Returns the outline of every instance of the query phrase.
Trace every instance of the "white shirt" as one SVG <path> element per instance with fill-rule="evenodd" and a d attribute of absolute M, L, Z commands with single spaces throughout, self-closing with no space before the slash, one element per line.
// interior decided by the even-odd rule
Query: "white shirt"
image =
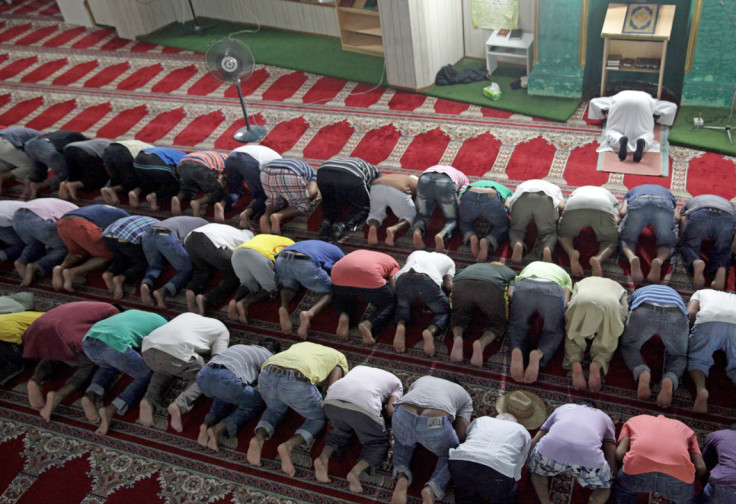
<path fill-rule="evenodd" d="M 399 378 L 387 371 L 381 369 L 360 365 L 350 370 L 344 377 L 338 380 L 329 387 L 325 396 L 325 401 L 334 400 L 339 400 L 351 403 L 377 416 L 381 415 L 383 405 L 391 395 L 400 399 L 403 394 L 403 387 Z"/>
<path fill-rule="evenodd" d="M 156 329 L 143 339 L 141 351 L 145 351 L 149 349 L 157 349 L 168 354 L 177 359 L 187 362 L 197 354 L 205 354 L 218 355 L 228 348 L 230 334 L 226 326 L 219 320 L 188 312 L 179 315 L 169 322 Z"/>
<path fill-rule="evenodd" d="M 260 167 L 267 163 L 276 159 L 280 159 L 283 157 L 272 149 L 262 145 L 245 145 L 235 149 L 231 152 L 241 152 L 251 156 L 259 163 Z"/>
<path fill-rule="evenodd" d="M 506 201 L 510 209 L 522 194 L 537 192 L 542 192 L 553 200 L 553 207 L 557 208 L 561 201 L 564 201 L 564 197 L 560 188 L 556 185 L 541 179 L 533 179 L 521 183 L 516 188 L 513 194 Z"/>
<path fill-rule="evenodd" d="M 583 186 L 576 189 L 569 197 L 565 207 L 565 211 L 580 210 L 586 209 L 602 211 L 610 213 L 614 215 L 618 215 L 618 210 L 619 202 L 611 192 L 601 187 L 595 186 Z"/>
<path fill-rule="evenodd" d="M 443 278 L 446 274 L 454 278 L 455 272 L 455 263 L 450 257 L 443 253 L 423 251 L 415 251 L 408 256 L 405 264 L 394 277 L 396 279 L 401 275 L 411 269 L 418 273 L 422 273 L 428 275 L 437 285 L 441 287 L 443 282 Z"/>
<path fill-rule="evenodd" d="M 483 416 L 472 421 L 468 427 L 466 441 L 457 447 L 449 450 L 449 460 L 460 460 L 478 463 L 489 467 L 508 477 L 512 477 L 518 482 L 521 477 L 521 473 L 531 445 L 531 437 L 528 431 L 521 425 L 513 421 Z"/>
<path fill-rule="evenodd" d="M 0 201 L 0 227 L 12 227 L 13 223 L 13 216 L 16 211 L 21 207 L 25 206 L 26 202 L 25 201 L 9 200 Z"/>
<path fill-rule="evenodd" d="M 233 250 L 242 244 L 252 239 L 254 235 L 253 231 L 239 229 L 227 224 L 211 223 L 195 229 L 185 238 L 184 243 L 194 233 L 204 233 L 217 248 L 223 248 Z"/>
<path fill-rule="evenodd" d="M 710 322 L 723 322 L 736 324 L 736 294 L 727 292 L 710 289 L 702 289 L 695 292 L 690 299 L 699 301 L 699 307 L 694 324 L 698 324 Z"/>

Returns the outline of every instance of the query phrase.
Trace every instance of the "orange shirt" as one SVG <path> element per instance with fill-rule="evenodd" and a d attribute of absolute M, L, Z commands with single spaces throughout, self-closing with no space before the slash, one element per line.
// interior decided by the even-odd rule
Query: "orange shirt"
<path fill-rule="evenodd" d="M 379 288 L 385 285 L 389 279 L 399 271 L 399 266 L 396 260 L 387 254 L 368 250 L 356 250 L 346 255 L 334 264 L 331 275 L 333 285 L 372 289 Z"/>
<path fill-rule="evenodd" d="M 624 473 L 632 475 L 653 472 L 659 472 L 669 475 L 686 483 L 693 483 L 695 474 L 695 468 L 689 455 L 701 453 L 694 431 L 678 420 L 667 418 L 662 415 L 656 417 L 648 415 L 640 415 L 631 418 L 624 425 L 619 436 L 619 441 L 624 437 L 630 437 L 630 450 L 624 455 L 623 466 Z"/>

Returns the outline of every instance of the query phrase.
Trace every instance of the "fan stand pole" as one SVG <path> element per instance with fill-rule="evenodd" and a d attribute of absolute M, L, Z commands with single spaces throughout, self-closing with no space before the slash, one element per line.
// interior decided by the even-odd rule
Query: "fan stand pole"
<path fill-rule="evenodd" d="M 234 135 L 234 140 L 245 143 L 252 142 L 263 138 L 266 134 L 266 130 L 263 126 L 255 125 L 251 126 L 249 121 L 244 99 L 242 93 L 242 92 L 239 80 L 235 84 L 243 113 L 245 119 L 246 127 L 239 129 Z"/>
<path fill-rule="evenodd" d="M 193 33 L 202 36 L 206 27 L 200 25 L 196 14 L 193 5 L 192 0 L 188 0 L 188 1 L 193 19 L 194 25 L 193 29 Z"/>

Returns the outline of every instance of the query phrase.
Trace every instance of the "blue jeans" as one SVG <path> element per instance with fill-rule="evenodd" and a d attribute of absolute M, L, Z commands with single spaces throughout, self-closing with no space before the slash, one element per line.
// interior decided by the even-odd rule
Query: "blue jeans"
<path fill-rule="evenodd" d="M 431 172 L 420 175 L 418 183 L 416 201 L 417 214 L 411 230 L 419 229 L 424 234 L 427 223 L 431 218 L 436 206 L 439 205 L 445 220 L 445 223 L 441 231 L 445 231 L 444 241 L 448 240 L 451 236 L 457 225 L 458 208 L 457 189 L 452 179 L 443 173 Z"/>
<path fill-rule="evenodd" d="M 426 307 L 430 309 L 434 315 L 431 324 L 435 325 L 440 332 L 444 331 L 448 323 L 450 315 L 450 305 L 447 297 L 440 287 L 426 274 L 403 273 L 396 281 L 396 310 L 394 318 L 395 323 L 404 322 L 409 322 L 411 318 L 411 307 L 414 301 L 418 299 L 422 301 Z"/>
<path fill-rule="evenodd" d="M 661 196 L 649 195 L 642 195 L 627 201 L 627 212 L 620 224 L 619 240 L 621 249 L 626 247 L 635 248 L 640 235 L 645 227 L 651 226 L 656 237 L 656 248 L 668 248 L 673 255 L 677 239 L 677 229 L 674 214 L 674 208 L 671 201 Z"/>
<path fill-rule="evenodd" d="M 536 312 L 543 320 L 543 326 L 539 341 L 538 350 L 542 351 L 543 356 L 540 362 L 540 367 L 545 367 L 554 356 L 564 339 L 565 312 L 564 307 L 564 295 L 562 287 L 555 282 L 524 279 L 515 286 L 510 303 L 510 322 L 508 330 L 509 346 L 511 351 L 516 348 L 520 349 L 525 356 L 528 352 L 528 332 L 531 326 L 531 318 Z"/>
<path fill-rule="evenodd" d="M 508 237 L 510 224 L 508 213 L 500 196 L 496 192 L 495 196 L 488 193 L 480 193 L 469 190 L 462 195 L 459 205 L 459 226 L 463 239 L 466 244 L 471 235 L 475 234 L 474 227 L 475 221 L 480 218 L 490 223 L 490 230 L 485 237 L 490 243 L 489 251 L 495 251 Z"/>
<path fill-rule="evenodd" d="M 225 197 L 227 211 L 244 196 L 243 183 L 244 181 L 247 185 L 252 197 L 249 207 L 253 209 L 253 218 L 258 218 L 264 213 L 266 204 L 267 197 L 263 189 L 260 179 L 260 167 L 258 161 L 248 154 L 241 152 L 232 152 L 225 161 L 225 172 L 227 177 L 228 183 L 227 191 Z"/>
<path fill-rule="evenodd" d="M 332 291 L 332 285 L 331 278 L 328 272 L 321 268 L 308 257 L 300 258 L 290 254 L 279 254 L 275 262 L 275 269 L 277 277 L 283 288 L 295 291 L 299 290 L 300 286 L 304 286 L 308 290 L 313 291 L 319 294 L 330 294 Z"/>
<path fill-rule="evenodd" d="M 21 208 L 13 215 L 13 226 L 16 233 L 26 245 L 18 259 L 26 264 L 34 262 L 38 267 L 38 273 L 42 276 L 47 275 L 53 268 L 61 263 L 67 254 L 67 247 L 58 235 L 55 222 L 51 220 L 44 220 L 30 210 Z M 48 248 L 46 255 L 42 254 Z"/>
<path fill-rule="evenodd" d="M 171 297 L 184 287 L 191 277 L 193 267 L 188 254 L 181 242 L 173 234 L 164 234 L 168 231 L 161 232 L 151 228 L 142 238 L 142 248 L 148 265 L 142 282 L 152 286 L 161 274 L 163 267 L 163 257 L 167 260 L 177 272 L 164 286 Z"/>
<path fill-rule="evenodd" d="M 616 480 L 615 492 L 616 496 L 616 504 L 636 504 L 636 493 L 645 493 L 656 492 L 668 499 L 674 504 L 695 504 L 696 500 L 695 495 L 695 488 L 693 483 L 686 483 L 678 479 L 663 473 L 653 472 L 634 475 L 626 474 L 622 468 L 618 474 Z"/>
<path fill-rule="evenodd" d="M 708 377 L 710 367 L 714 364 L 713 353 L 718 350 L 723 350 L 727 358 L 726 374 L 736 385 L 736 324 L 724 322 L 708 322 L 694 325 L 691 332 L 689 345 L 688 370 L 700 370 Z"/>
<path fill-rule="evenodd" d="M 692 262 L 701 258 L 700 254 L 702 242 L 709 237 L 713 239 L 713 247 L 709 255 L 709 259 L 706 264 L 706 274 L 712 275 L 721 267 L 728 268 L 731 260 L 731 242 L 733 238 L 736 224 L 736 217 L 718 210 L 705 208 L 692 213 L 687 216 L 680 246 L 680 252 L 689 270 L 692 270 Z"/>
<path fill-rule="evenodd" d="M 0 242 L 6 244 L 6 246 L 0 253 L 0 261 L 14 261 L 20 256 L 26 245 L 17 233 L 12 226 L 4 226 L 0 228 Z"/>
<path fill-rule="evenodd" d="M 49 179 L 49 189 L 53 191 L 58 189 L 61 180 L 67 180 L 69 176 L 69 168 L 63 153 L 57 151 L 52 141 L 33 139 L 24 144 L 24 151 L 29 158 L 34 162 L 34 167 L 32 173 L 27 177 L 34 182 L 42 182 L 46 179 L 49 169 L 56 171 L 56 176 Z"/>
<path fill-rule="evenodd" d="M 206 366 L 199 371 L 196 377 L 197 384 L 204 395 L 213 399 L 212 405 L 203 422 L 208 425 L 213 425 L 218 422 L 222 422 L 226 427 L 229 437 L 234 437 L 242 426 L 262 413 L 266 406 L 259 392 L 250 385 L 244 383 L 228 369 L 215 364 Z"/>
<path fill-rule="evenodd" d="M 714 485 L 708 483 L 704 488 L 699 503 L 702 504 L 731 504 L 736 503 L 736 486 Z"/>
<path fill-rule="evenodd" d="M 619 344 L 623 360 L 634 376 L 634 380 L 638 380 L 639 374 L 643 371 L 651 372 L 650 368 L 645 364 L 640 351 L 642 346 L 655 334 L 659 335 L 666 349 L 666 356 L 665 371 L 663 378 L 667 377 L 671 379 L 674 385 L 674 389 L 678 388 L 679 380 L 687 366 L 687 357 L 689 330 L 689 319 L 677 306 L 665 307 L 644 303 L 629 313 L 624 332 L 620 338 Z"/>
<path fill-rule="evenodd" d="M 115 406 L 119 414 L 124 415 L 130 406 L 139 402 L 144 396 L 151 378 L 152 373 L 145 363 L 140 353 L 130 348 L 123 352 L 119 352 L 101 341 L 93 338 L 87 338 L 82 341 L 83 350 L 89 359 L 99 366 L 92 378 L 92 381 L 85 393 L 94 393 L 97 397 L 102 397 L 112 378 L 119 371 L 128 375 L 134 379 L 111 404 Z"/>
<path fill-rule="evenodd" d="M 399 406 L 396 409 L 392 418 L 392 428 L 394 436 L 393 457 L 393 477 L 395 481 L 401 472 L 406 476 L 410 485 L 412 481 L 410 465 L 417 442 L 438 457 L 435 469 L 430 479 L 425 485 L 430 487 L 439 501 L 443 498 L 451 477 L 448 465 L 449 455 L 449 449 L 456 448 L 460 443 L 449 417 L 430 417 L 420 416 Z"/>
<path fill-rule="evenodd" d="M 267 439 L 272 436 L 277 426 L 281 423 L 289 408 L 305 418 L 305 422 L 295 431 L 295 435 L 301 435 L 305 442 L 305 448 L 310 448 L 315 438 L 326 425 L 326 419 L 322 409 L 322 397 L 317 387 L 308 382 L 298 380 L 291 376 L 273 374 L 266 367 L 259 375 L 258 383 L 261 395 L 266 404 L 266 409 L 255 429 L 263 428 L 267 433 Z"/>

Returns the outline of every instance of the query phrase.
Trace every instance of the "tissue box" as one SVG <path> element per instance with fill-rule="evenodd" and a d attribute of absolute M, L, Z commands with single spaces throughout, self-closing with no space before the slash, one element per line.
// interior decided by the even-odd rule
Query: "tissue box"
<path fill-rule="evenodd" d="M 502 93 L 497 83 L 493 83 L 489 86 L 485 87 L 482 91 L 484 96 L 489 99 L 493 101 L 497 101 L 502 97 Z"/>

